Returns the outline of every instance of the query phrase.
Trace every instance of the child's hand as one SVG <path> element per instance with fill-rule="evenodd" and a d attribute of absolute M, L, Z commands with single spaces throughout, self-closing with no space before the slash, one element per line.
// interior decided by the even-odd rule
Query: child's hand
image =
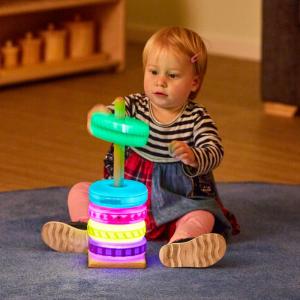
<path fill-rule="evenodd" d="M 172 141 L 169 145 L 169 150 L 172 156 L 178 159 L 183 162 L 183 163 L 192 167 L 196 168 L 198 167 L 198 163 L 196 159 L 195 155 L 191 148 L 185 143 L 180 141 Z"/>
<path fill-rule="evenodd" d="M 99 104 L 95 105 L 88 113 L 87 120 L 87 128 L 89 132 L 90 133 L 91 133 L 90 129 L 90 125 L 92 113 L 97 112 L 111 113 L 111 112 L 106 106 L 101 104 Z"/>

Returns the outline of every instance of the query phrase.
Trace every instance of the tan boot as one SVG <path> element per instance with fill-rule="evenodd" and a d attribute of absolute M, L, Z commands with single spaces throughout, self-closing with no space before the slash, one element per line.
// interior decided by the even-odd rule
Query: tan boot
<path fill-rule="evenodd" d="M 78 229 L 70 225 L 60 222 L 52 221 L 47 223 L 42 226 L 41 235 L 42 240 L 47 246 L 56 251 L 61 252 L 87 253 L 88 245 L 88 238 L 87 231 L 85 230 Z"/>
<path fill-rule="evenodd" d="M 203 268 L 211 266 L 218 262 L 225 254 L 226 250 L 226 242 L 222 235 L 214 233 L 210 233 L 208 234 L 204 234 L 185 242 L 175 242 L 168 244 L 164 246 L 160 249 L 159 256 L 161 263 L 167 267 L 184 267 Z"/>

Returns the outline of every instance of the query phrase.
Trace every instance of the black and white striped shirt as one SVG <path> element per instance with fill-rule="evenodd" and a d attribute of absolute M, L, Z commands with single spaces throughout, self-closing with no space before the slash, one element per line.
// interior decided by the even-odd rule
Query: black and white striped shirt
<path fill-rule="evenodd" d="M 150 129 L 150 133 L 148 141 L 145 147 L 131 148 L 136 152 L 143 157 L 154 162 L 173 162 L 178 161 L 170 155 L 169 148 L 169 144 L 174 140 L 185 142 L 191 147 L 195 154 L 199 166 L 197 170 L 186 166 L 185 170 L 192 176 L 208 173 L 218 166 L 223 156 L 223 147 L 215 124 L 204 107 L 199 106 L 195 102 L 189 101 L 175 120 L 169 124 L 161 124 L 155 119 L 151 111 L 151 107 L 149 103 L 149 98 L 143 94 L 136 93 L 125 97 L 126 105 L 126 112 L 128 116 L 134 117 L 149 124 Z M 109 106 L 111 110 L 114 108 Z"/>

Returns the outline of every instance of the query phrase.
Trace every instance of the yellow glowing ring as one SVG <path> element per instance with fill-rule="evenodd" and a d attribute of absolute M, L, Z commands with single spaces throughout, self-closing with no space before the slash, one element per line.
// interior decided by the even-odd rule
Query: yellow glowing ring
<path fill-rule="evenodd" d="M 146 231 L 146 225 L 144 221 L 137 223 L 125 225 L 114 225 L 108 224 L 98 223 L 90 219 L 88 222 L 87 230 L 90 237 L 96 240 L 109 241 L 118 241 L 120 242 L 130 240 L 134 240 L 141 239 L 145 235 Z"/>

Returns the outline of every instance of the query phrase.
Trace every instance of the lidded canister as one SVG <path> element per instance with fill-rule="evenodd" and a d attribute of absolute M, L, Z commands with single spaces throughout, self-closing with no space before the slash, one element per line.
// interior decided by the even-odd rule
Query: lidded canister
<path fill-rule="evenodd" d="M 48 26 L 47 30 L 41 32 L 41 35 L 43 39 L 44 47 L 44 60 L 47 62 L 60 61 L 65 59 L 66 55 L 66 30 L 62 29 L 55 29 L 54 25 L 51 22 Z"/>
<path fill-rule="evenodd" d="M 90 21 L 81 20 L 80 14 L 74 17 L 74 21 L 68 22 L 65 24 L 69 34 L 69 56 L 72 58 L 87 57 L 93 54 L 95 50 L 95 22 L 88 20 Z"/>
<path fill-rule="evenodd" d="M 2 58 L 2 62 L 3 68 L 10 69 L 8 68 L 13 68 L 18 66 L 18 59 L 19 47 L 13 44 L 14 43 L 10 40 L 7 40 L 5 44 L 1 49 Z"/>
<path fill-rule="evenodd" d="M 24 65 L 32 65 L 40 63 L 41 57 L 41 38 L 34 37 L 32 33 L 31 32 L 27 32 L 24 38 L 20 40 L 21 50 L 21 64 Z"/>

